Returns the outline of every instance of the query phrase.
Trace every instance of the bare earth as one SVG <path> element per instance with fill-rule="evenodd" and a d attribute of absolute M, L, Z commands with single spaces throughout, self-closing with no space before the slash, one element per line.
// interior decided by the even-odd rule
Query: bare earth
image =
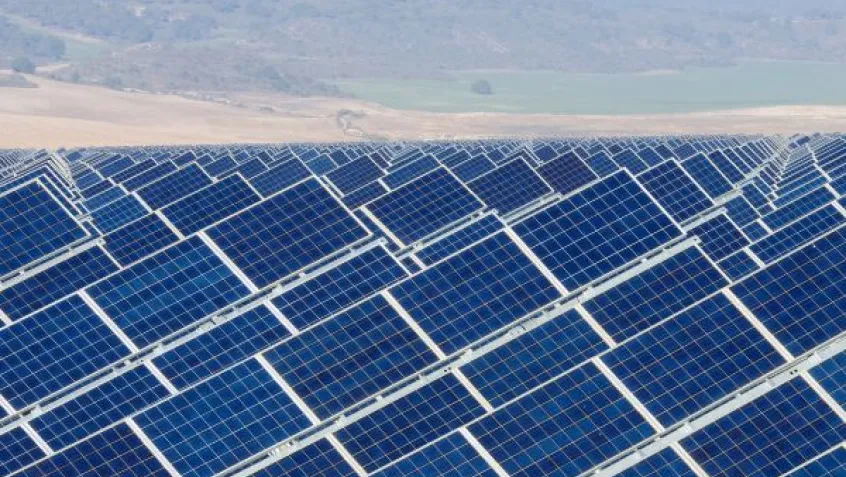
<path fill-rule="evenodd" d="M 499 136 L 541 136 L 599 134 L 767 133 L 826 132 L 846 131 L 846 106 L 790 106 L 673 115 L 605 116 L 518 115 L 482 113 L 452 114 L 400 111 L 356 100 L 317 98 L 304 99 L 279 96 L 240 95 L 233 98 L 246 106 L 239 107 L 164 95 L 120 92 L 101 88 L 57 82 L 29 76 L 39 89 L 0 88 L 0 148 L 19 147 L 73 147 L 93 145 L 127 145 L 213 143 L 354 141 L 363 137 L 393 139 L 473 138 Z M 338 114 L 342 109 L 357 113 L 348 120 L 339 121 Z"/>

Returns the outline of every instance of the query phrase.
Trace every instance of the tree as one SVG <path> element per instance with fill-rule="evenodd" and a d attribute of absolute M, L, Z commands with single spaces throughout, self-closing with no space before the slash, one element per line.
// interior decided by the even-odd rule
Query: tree
<path fill-rule="evenodd" d="M 472 83 L 471 87 L 471 91 L 476 94 L 483 95 L 493 95 L 493 90 L 492 85 L 486 80 L 477 80 Z"/>
<path fill-rule="evenodd" d="M 21 73 L 31 74 L 35 73 L 36 66 L 29 58 L 23 57 L 19 57 L 12 60 L 11 65 L 12 70 L 16 72 Z"/>

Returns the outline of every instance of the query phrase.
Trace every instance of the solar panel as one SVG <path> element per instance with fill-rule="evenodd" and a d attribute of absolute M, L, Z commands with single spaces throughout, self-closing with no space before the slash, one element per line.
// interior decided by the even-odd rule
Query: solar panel
<path fill-rule="evenodd" d="M 120 272 L 88 288 L 87 292 L 133 342 L 140 347 L 146 346 L 248 295 L 250 291 L 199 238 L 195 237 L 179 243 Z"/>
<path fill-rule="evenodd" d="M 700 246 L 707 256 L 713 260 L 718 261 L 745 247 L 751 243 L 745 236 L 732 222 L 727 216 L 721 214 L 689 230 L 688 235 L 698 237 L 701 241 Z"/>
<path fill-rule="evenodd" d="M 557 192 L 565 195 L 589 183 L 599 177 L 577 157 L 569 154 L 565 154 L 560 157 L 542 165 L 537 170 L 538 174 Z"/>
<path fill-rule="evenodd" d="M 148 214 L 148 211 L 135 195 L 128 195 L 110 203 L 103 207 L 91 212 L 91 215 L 96 226 L 102 233 L 106 234 L 140 218 Z"/>
<path fill-rule="evenodd" d="M 133 191 L 142 187 L 177 170 L 177 167 L 172 162 L 168 161 L 160 164 L 146 171 L 132 177 L 121 184 L 128 190 Z"/>
<path fill-rule="evenodd" d="M 645 477 L 656 476 L 681 477 L 693 477 L 697 475 L 672 449 L 667 448 L 648 458 L 616 475 L 623 477 Z"/>
<path fill-rule="evenodd" d="M 431 265 L 445 258 L 502 229 L 504 225 L 496 215 L 486 215 L 453 232 L 437 241 L 426 246 L 415 252 L 415 254 L 425 265 Z"/>
<path fill-rule="evenodd" d="M 322 439 L 293 453 L 254 474 L 255 477 L 276 477 L 281 475 L 295 477 L 354 477 L 358 475 L 327 439 Z"/>
<path fill-rule="evenodd" d="M 258 202 L 260 198 L 244 180 L 238 175 L 234 175 L 208 186 L 164 208 L 163 213 L 172 224 L 184 235 L 190 235 Z"/>
<path fill-rule="evenodd" d="M 712 198 L 716 198 L 731 191 L 732 187 L 728 181 L 710 161 L 703 154 L 699 154 L 682 162 L 682 166 L 707 194 Z"/>
<path fill-rule="evenodd" d="M 38 182 L 32 182 L 10 191 L 0 196 L 0 247 L 0 275 L 4 275 L 14 270 L 27 265 L 78 240 L 84 238 L 87 234 L 78 224 L 52 197 Z"/>
<path fill-rule="evenodd" d="M 422 477 L 495 477 L 496 473 L 471 445 L 461 433 L 453 433 L 445 438 L 397 462 L 374 475 L 378 477 L 401 477 L 405 476 Z"/>
<path fill-rule="evenodd" d="M 456 351 L 495 330 L 549 303 L 559 297 L 559 293 L 530 260 L 506 234 L 500 233 L 422 272 L 391 288 L 390 292 L 409 314 L 443 351 L 448 354 Z"/>
<path fill-rule="evenodd" d="M 268 197 L 308 177 L 310 172 L 299 160 L 293 159 L 276 165 L 265 172 L 255 176 L 250 179 L 251 185 L 264 197 Z"/>
<path fill-rule="evenodd" d="M 329 180 L 338 190 L 344 194 L 351 192 L 361 187 L 382 177 L 384 174 L 380 167 L 367 157 L 362 157 L 330 172 L 326 175 Z"/>
<path fill-rule="evenodd" d="M 763 238 L 751 246 L 750 250 L 764 262 L 770 263 L 814 239 L 823 235 L 840 226 L 846 219 L 833 205 L 829 205 L 796 221 L 780 230 Z"/>
<path fill-rule="evenodd" d="M 4 475 L 8 475 L 41 458 L 45 456 L 44 452 L 27 434 L 22 428 L 15 428 L 10 431 L 0 435 L 0 470 Z"/>
<path fill-rule="evenodd" d="M 440 164 L 434 157 L 428 156 L 419 159 L 399 169 L 397 169 L 384 177 L 384 182 L 390 189 L 396 189 L 423 175 L 424 175 L 438 168 Z"/>
<path fill-rule="evenodd" d="M 535 391 L 516 400 L 468 427 L 471 432 L 507 473 L 513 476 L 576 476 L 654 433 L 649 425 L 601 373 L 591 363 L 548 383 Z"/>
<path fill-rule="evenodd" d="M 638 179 L 643 186 L 677 222 L 683 222 L 712 207 L 713 203 L 675 161 L 667 161 L 641 174 Z"/>
<path fill-rule="evenodd" d="M 839 447 L 833 451 L 817 458 L 805 466 L 789 474 L 789 477 L 837 477 L 846 467 L 846 448 Z"/>
<path fill-rule="evenodd" d="M 111 256 L 122 265 L 126 266 L 150 255 L 178 241 L 178 237 L 158 215 L 150 214 L 109 233 L 103 237 L 106 248 Z"/>
<path fill-rule="evenodd" d="M 263 287 L 366 237 L 367 232 L 350 213 L 315 180 L 311 180 L 285 191 L 248 209 L 210 229 L 208 235 L 257 287 Z"/>
<path fill-rule="evenodd" d="M 188 195 L 193 193 L 211 184 L 212 180 L 205 174 L 201 168 L 194 164 L 189 164 L 183 168 L 164 177 L 137 191 L 138 196 L 147 203 L 151 209 L 157 210 Z"/>
<path fill-rule="evenodd" d="M 734 254 L 724 259 L 718 264 L 721 270 L 726 274 L 729 279 L 737 281 L 759 269 L 757 262 L 744 250 L 740 250 Z"/>
<path fill-rule="evenodd" d="M 631 177 L 625 172 L 619 172 L 596 183 L 582 191 L 534 214 L 513 226 L 516 233 L 570 291 L 606 274 L 657 247 L 681 235 L 680 231 Z"/>
<path fill-rule="evenodd" d="M 480 176 L 495 169 L 496 166 L 487 156 L 480 155 L 452 167 L 451 169 L 459 180 L 465 183 L 471 181 Z"/>
<path fill-rule="evenodd" d="M 774 211 L 762 217 L 762 221 L 771 229 L 776 230 L 781 228 L 789 224 L 814 210 L 834 201 L 836 198 L 832 192 L 826 188 L 821 187 L 812 191 L 790 203 L 785 205 Z"/>
<path fill-rule="evenodd" d="M 414 181 L 368 204 L 368 209 L 395 235 L 404 243 L 410 244 L 482 208 L 482 204 L 460 183 L 451 175 L 443 169 L 439 169 Z"/>
<path fill-rule="evenodd" d="M 516 160 L 480 177 L 466 185 L 491 209 L 495 209 L 501 214 L 507 214 L 538 199 L 543 196 L 552 192 L 551 188 L 543 181 L 524 160 Z"/>

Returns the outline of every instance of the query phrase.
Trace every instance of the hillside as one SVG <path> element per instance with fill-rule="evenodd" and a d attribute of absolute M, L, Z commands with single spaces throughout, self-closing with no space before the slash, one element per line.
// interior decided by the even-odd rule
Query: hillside
<path fill-rule="evenodd" d="M 543 0 L 494 2 L 479 0 L 423 0 L 412 2 L 391 2 L 384 0 L 321 0 L 299 1 L 255 0 L 130 0 L 102 1 L 0 0 L 0 66 L 24 55 L 37 63 L 68 62 L 70 66 L 52 73 L 57 79 L 141 90 L 186 92 L 217 97 L 236 91 L 263 91 L 302 95 L 340 95 L 332 80 L 352 77 L 429 78 L 464 69 L 543 69 L 574 72 L 629 72 L 730 64 L 740 58 L 795 59 L 846 62 L 846 5 L 825 0 L 752 2 L 643 0 L 565 1 Z"/>

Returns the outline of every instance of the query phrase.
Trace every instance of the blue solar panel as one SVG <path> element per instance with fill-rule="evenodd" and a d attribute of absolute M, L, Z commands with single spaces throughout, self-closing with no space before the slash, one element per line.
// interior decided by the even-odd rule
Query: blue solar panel
<path fill-rule="evenodd" d="M 431 265 L 445 258 L 502 229 L 504 225 L 496 215 L 487 215 L 461 228 L 415 252 L 415 254 L 425 265 Z"/>
<path fill-rule="evenodd" d="M 235 264 L 259 287 L 265 286 L 366 237 L 368 232 L 315 180 L 311 180 L 282 192 L 231 218 L 210 229 L 207 233 Z"/>
<path fill-rule="evenodd" d="M 666 448 L 660 452 L 646 459 L 618 474 L 619 477 L 650 477 L 654 476 L 671 477 L 695 477 L 698 475 L 670 448 Z"/>
<path fill-rule="evenodd" d="M 710 161 L 710 160 L 703 155 L 699 154 L 682 162 L 682 166 L 710 197 L 716 198 L 731 191 L 732 187 L 728 181 Z"/>
<path fill-rule="evenodd" d="M 834 412 L 800 377 L 782 385 L 682 440 L 682 445 L 703 469 L 710 475 L 716 477 L 739 475 L 780 475 L 789 471 L 809 458 L 819 454 L 846 440 L 846 425 Z"/>
<path fill-rule="evenodd" d="M 482 208 L 482 204 L 460 183 L 450 174 L 443 169 L 439 169 L 371 202 L 368 207 L 378 219 L 402 241 L 408 245 Z"/>
<path fill-rule="evenodd" d="M 265 357 L 309 406 L 318 417 L 325 419 L 369 397 L 438 360 L 427 346 L 382 296 L 377 296 L 287 341 L 264 353 Z"/>
<path fill-rule="evenodd" d="M 762 217 L 763 222 L 774 231 L 787 225 L 813 211 L 837 199 L 828 188 L 821 187 L 782 207 Z"/>
<path fill-rule="evenodd" d="M 586 301 L 583 305 L 617 342 L 626 339 L 717 291 L 729 284 L 697 247 L 691 247 L 612 288 Z"/>
<path fill-rule="evenodd" d="M 125 196 L 127 194 L 120 187 L 114 186 L 85 201 L 84 204 L 89 210 L 95 210 L 113 201 Z"/>
<path fill-rule="evenodd" d="M 163 210 L 164 214 L 183 235 L 189 235 L 225 218 L 258 202 L 260 198 L 240 176 L 234 175 L 206 187 L 170 205 Z"/>
<path fill-rule="evenodd" d="M 713 202 L 708 197 L 681 168 L 675 161 L 668 161 L 641 174 L 638 178 L 645 188 L 667 211 L 677 221 L 682 222 L 700 213 L 713 206 Z"/>
<path fill-rule="evenodd" d="M 199 238 L 195 237 L 179 243 L 112 276 L 90 287 L 87 291 L 97 303 L 130 338 L 140 347 L 146 346 L 248 295 L 248 289 Z"/>
<path fill-rule="evenodd" d="M 720 294 L 705 301 L 616 348 L 602 358 L 610 368 L 661 423 L 667 427 L 693 414 L 751 381 L 771 371 L 785 362 L 780 355 L 724 295 Z"/>
<path fill-rule="evenodd" d="M 401 283 L 391 289 L 391 293 L 416 321 L 447 354 L 454 352 L 511 322 L 549 303 L 559 297 L 559 293 L 507 235 L 500 233 Z"/>
<path fill-rule="evenodd" d="M 493 406 L 498 406 L 578 365 L 605 350 L 607 346 L 585 320 L 574 310 L 570 310 L 552 320 L 485 354 L 462 367 L 462 371 Z"/>
<path fill-rule="evenodd" d="M 116 156 L 109 160 L 103 162 L 97 167 L 103 177 L 110 177 L 131 166 L 135 163 L 131 158 L 124 156 Z"/>
<path fill-rule="evenodd" d="M 652 428 L 631 405 L 593 365 L 589 364 L 557 379 L 507 405 L 469 427 L 471 432 L 510 475 L 523 477 L 558 476 L 576 476 L 653 434 Z"/>
<path fill-rule="evenodd" d="M 304 283 L 281 294 L 272 301 L 294 325 L 301 329 L 310 326 L 371 294 L 405 278 L 406 274 L 393 257 L 388 254 L 382 247 L 377 247 L 347 261 Z"/>
<path fill-rule="evenodd" d="M 139 366 L 113 378 L 37 417 L 31 423 L 38 433 L 53 449 L 63 448 L 89 436 L 119 420 L 154 403 L 169 395 L 167 390 L 145 366 Z"/>
<path fill-rule="evenodd" d="M 789 477 L 841 477 L 846 469 L 846 448 L 840 447 L 835 450 L 818 458 L 812 462 L 797 470 L 789 474 Z"/>
<path fill-rule="evenodd" d="M 342 200 L 347 207 L 351 209 L 355 209 L 372 201 L 388 193 L 387 188 L 379 182 L 373 182 L 345 196 Z"/>
<path fill-rule="evenodd" d="M 312 160 L 306 161 L 306 166 L 310 169 L 313 174 L 317 175 L 321 175 L 326 174 L 337 167 L 335 163 L 327 156 L 323 155 Z"/>
<path fill-rule="evenodd" d="M 798 355 L 837 335 L 846 328 L 846 322 L 842 318 L 846 313 L 846 295 L 843 288 L 846 281 L 846 229 L 841 228 L 747 278 L 731 289 L 792 354 Z"/>
<path fill-rule="evenodd" d="M 270 169 L 263 173 L 253 177 L 249 181 L 258 192 L 264 197 L 268 197 L 275 193 L 287 188 L 310 176 L 311 172 L 298 159 L 293 159 L 275 165 Z"/>
<path fill-rule="evenodd" d="M 411 452 L 480 416 L 485 412 L 454 375 L 449 374 L 401 398 L 349 425 L 337 431 L 336 436 L 367 472 L 371 472 Z"/>
<path fill-rule="evenodd" d="M 358 189 L 361 187 L 382 177 L 384 174 L 380 167 L 367 157 L 362 157 L 330 172 L 327 177 L 331 182 L 341 193 L 346 194 Z"/>
<path fill-rule="evenodd" d="M 573 290 L 608 273 L 680 235 L 680 231 L 627 173 L 620 172 L 606 178 L 582 191 L 527 218 L 514 226 L 514 230 L 567 288 Z"/>
<path fill-rule="evenodd" d="M 537 170 L 538 174 L 557 192 L 565 195 L 589 183 L 599 177 L 577 157 L 571 154 L 566 154 L 541 166 Z"/>
<path fill-rule="evenodd" d="M 327 439 L 322 439 L 306 447 L 253 474 L 254 477 L 357 477 L 356 473 Z"/>
<path fill-rule="evenodd" d="M 148 214 L 148 210 L 144 206 L 138 198 L 132 195 L 128 195 L 110 203 L 101 208 L 91 212 L 91 215 L 95 224 L 100 231 L 105 234 L 115 230 Z"/>
<path fill-rule="evenodd" d="M 638 174 L 647 169 L 646 163 L 639 158 L 633 151 L 626 149 L 626 150 L 614 155 L 612 158 L 619 166 L 626 169 L 633 174 Z"/>
<path fill-rule="evenodd" d="M 770 263 L 800 247 L 812 240 L 825 234 L 842 224 L 846 219 L 832 204 L 805 217 L 762 239 L 751 246 L 750 250 L 766 263 Z"/>
<path fill-rule="evenodd" d="M 725 272 L 729 279 L 736 281 L 758 270 L 759 266 L 749 254 L 745 251 L 741 250 L 718 263 L 719 267 Z"/>
<path fill-rule="evenodd" d="M 74 292 L 117 270 L 117 266 L 103 251 L 101 247 L 92 247 L 73 256 L 22 281 L 3 289 L 0 293 L 0 308 L 11 320 L 17 320 Z"/>
<path fill-rule="evenodd" d="M 766 197 L 758 188 L 755 184 L 747 184 L 741 189 L 746 200 L 762 214 L 766 214 L 772 211 L 772 207 L 769 203 L 769 201 Z"/>
<path fill-rule="evenodd" d="M 150 183 L 163 177 L 177 170 L 177 168 L 173 163 L 168 161 L 158 165 L 129 179 L 122 183 L 127 190 L 132 191 L 143 187 Z"/>
<path fill-rule="evenodd" d="M 86 233 L 76 222 L 51 196 L 40 184 L 33 182 L 0 196 L 0 276 L 13 271 L 78 240 L 85 237 Z"/>
<path fill-rule="evenodd" d="M 134 433 L 128 425 L 121 423 L 85 441 L 54 455 L 25 470 L 20 475 L 28 477 L 90 477 L 105 476 L 138 477 L 166 477 L 170 475 L 150 451 Z"/>
<path fill-rule="evenodd" d="M 260 159 L 256 158 L 239 165 L 239 166 L 226 173 L 231 174 L 239 173 L 244 178 L 248 180 L 267 171 L 268 169 Z"/>
<path fill-rule="evenodd" d="M 114 186 L 113 182 L 109 180 L 103 180 L 86 188 L 85 188 L 80 192 L 83 198 L 87 199 L 92 198 Z"/>
<path fill-rule="evenodd" d="M 210 163 L 204 166 L 205 171 L 211 176 L 220 178 L 238 165 L 236 161 L 229 156 L 225 156 Z"/>
<path fill-rule="evenodd" d="M 842 407 L 846 407 L 846 352 L 841 352 L 810 370 L 810 373 L 833 398 Z"/>
<path fill-rule="evenodd" d="M 156 210 L 161 208 L 199 190 L 211 184 L 212 180 L 203 171 L 200 167 L 194 164 L 190 164 L 185 167 L 154 182 L 137 191 L 138 196 L 147 203 L 150 208 Z"/>
<path fill-rule="evenodd" d="M 384 178 L 384 182 L 390 189 L 396 189 L 423 175 L 429 173 L 437 168 L 441 165 L 434 157 L 426 156 L 415 161 L 399 169 L 396 169 Z"/>
<path fill-rule="evenodd" d="M 462 182 L 466 182 L 471 181 L 479 176 L 495 169 L 495 164 L 487 157 L 483 155 L 480 155 L 454 166 L 450 168 Z"/>
<path fill-rule="evenodd" d="M 310 425 L 309 421 L 274 380 L 255 359 L 251 359 L 153 407 L 134 418 L 156 446 L 183 476 L 191 477 L 212 475 L 259 451 L 266 449 Z"/>
<path fill-rule="evenodd" d="M 31 438 L 26 433 L 22 428 L 15 428 L 5 433 L 0 434 L 0 471 L 4 475 L 8 475 L 45 456 L 45 454 Z"/>
<path fill-rule="evenodd" d="M 21 321 L 0 330 L 0 394 L 18 409 L 35 402 L 126 356 L 130 352 L 119 339 L 83 301 L 78 295 L 74 295 Z"/>
<path fill-rule="evenodd" d="M 182 389 L 196 383 L 241 361 L 260 351 L 264 350 L 290 336 L 283 324 L 264 306 L 259 306 L 240 315 L 186 342 L 155 358 L 153 362 L 175 387 Z"/>
<path fill-rule="evenodd" d="M 756 220 L 759 216 L 758 212 L 742 196 L 738 196 L 725 203 L 726 212 L 727 214 L 737 226 L 742 227 Z"/>
<path fill-rule="evenodd" d="M 705 253 L 714 261 L 719 261 L 746 246 L 750 243 L 743 233 L 738 229 L 726 215 L 719 215 L 689 230 L 688 236 L 697 236 L 701 241 L 700 246 Z"/>
<path fill-rule="evenodd" d="M 399 461 L 375 474 L 374 477 L 496 477 L 497 475 L 487 463 L 460 433 L 453 433 L 445 438 Z"/>
<path fill-rule="evenodd" d="M 114 231 L 103 237 L 106 248 L 111 256 L 122 265 L 126 266 L 150 255 L 176 242 L 179 237 L 157 216 L 151 214 Z"/>
<path fill-rule="evenodd" d="M 491 209 L 495 209 L 501 214 L 507 214 L 543 196 L 552 192 L 551 188 L 543 181 L 525 161 L 518 160 L 504 165 L 493 171 L 482 176 L 467 184 L 470 189 Z"/>
<path fill-rule="evenodd" d="M 618 170 L 619 170 L 619 166 L 613 161 L 603 152 L 599 152 L 586 160 L 587 165 L 600 177 L 605 177 L 612 174 Z"/>

